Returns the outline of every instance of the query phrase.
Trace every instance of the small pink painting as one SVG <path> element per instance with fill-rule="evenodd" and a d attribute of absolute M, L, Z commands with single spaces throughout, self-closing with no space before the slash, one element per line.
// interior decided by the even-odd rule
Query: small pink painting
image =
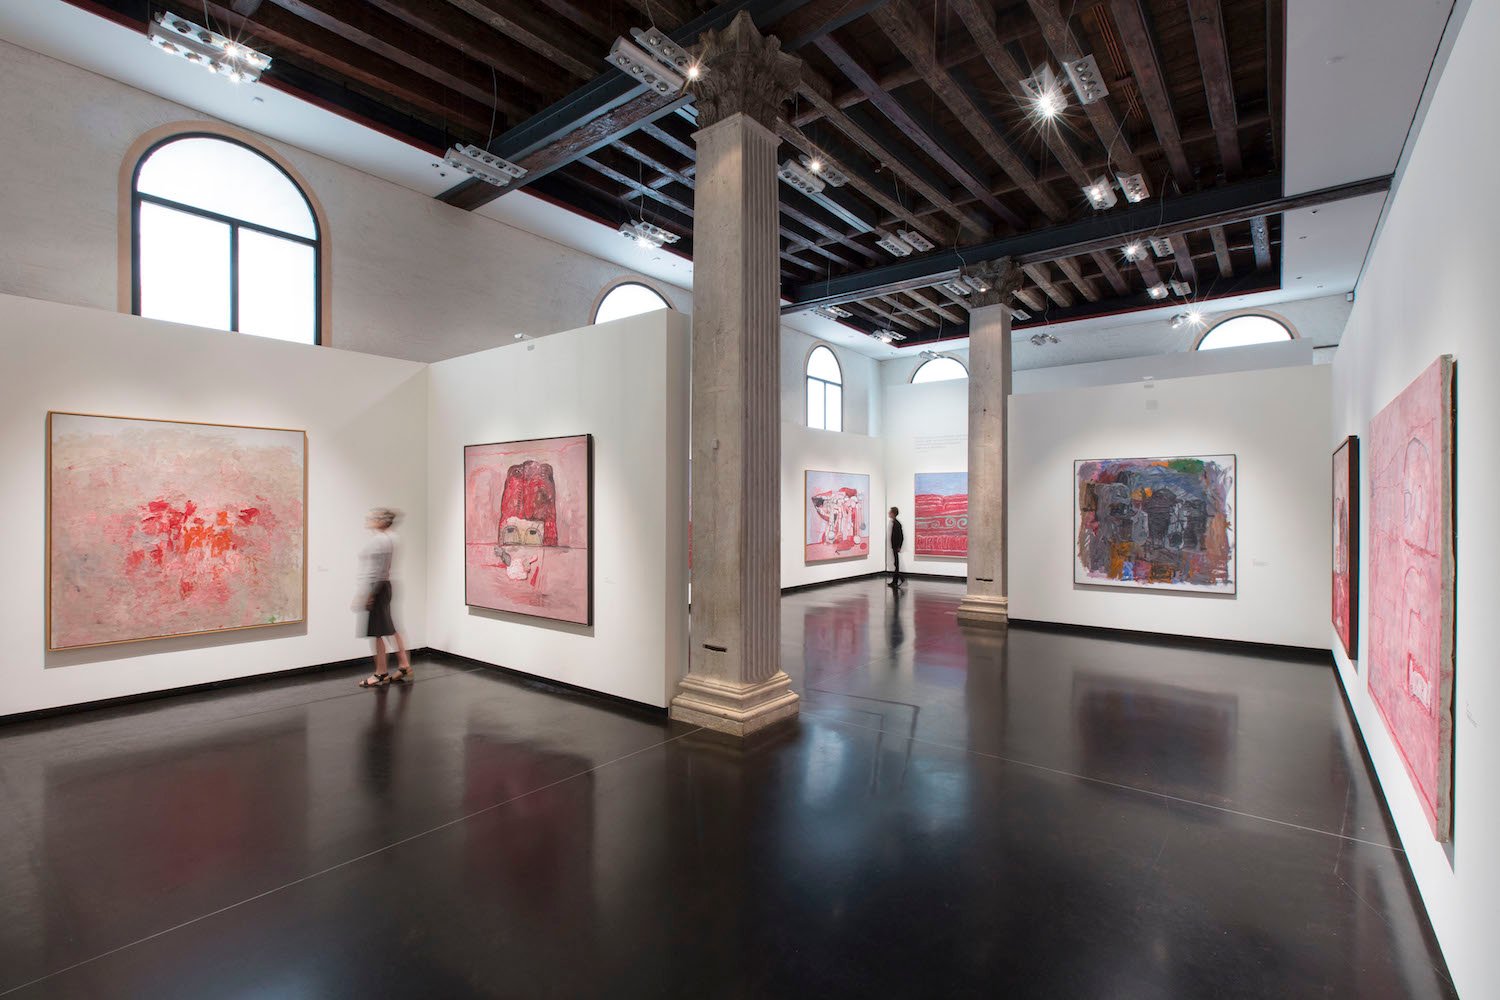
<path fill-rule="evenodd" d="M 1453 488 L 1453 359 L 1443 355 L 1370 421 L 1370 482 L 1369 555 L 1370 579 L 1368 652 L 1370 693 L 1396 743 L 1437 840 L 1450 837 L 1453 721 L 1454 555 Z"/>
<path fill-rule="evenodd" d="M 870 479 L 868 475 L 808 470 L 805 474 L 805 564 L 867 557 L 870 551 L 869 505 Z"/>
<path fill-rule="evenodd" d="M 587 625 L 592 623 L 592 435 L 465 446 L 465 601 L 469 606 Z"/>
<path fill-rule="evenodd" d="M 150 420 L 54 412 L 48 416 L 48 648 L 55 650 L 282 624 L 305 619 L 305 557 L 306 437 L 304 431 Z"/>
<path fill-rule="evenodd" d="M 1334 453 L 1333 460 L 1332 497 L 1333 570 L 1332 577 L 1332 622 L 1349 659 L 1358 660 L 1359 506 L 1359 464 L 1358 437 L 1350 435 Z"/>

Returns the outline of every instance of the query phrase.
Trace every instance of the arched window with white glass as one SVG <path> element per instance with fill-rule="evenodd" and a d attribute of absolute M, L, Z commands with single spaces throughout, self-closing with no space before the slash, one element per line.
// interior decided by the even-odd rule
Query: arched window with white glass
<path fill-rule="evenodd" d="M 957 359 L 945 356 L 939 356 L 923 362 L 913 373 L 911 381 L 914 384 L 969 378 L 969 373 L 965 366 Z"/>
<path fill-rule="evenodd" d="M 806 364 L 807 420 L 809 428 L 833 431 L 842 431 L 842 398 L 843 388 L 841 368 L 833 350 L 820 344 L 809 353 Z"/>
<path fill-rule="evenodd" d="M 1293 340 L 1298 336 L 1285 321 L 1272 315 L 1261 313 L 1248 313 L 1228 317 L 1211 326 L 1199 340 L 1196 346 L 1197 351 L 1239 347 Z"/>
<path fill-rule="evenodd" d="M 592 322 L 598 324 L 659 310 L 672 308 L 670 304 L 658 291 L 639 281 L 626 281 L 613 286 L 602 296 L 595 310 Z"/>
<path fill-rule="evenodd" d="M 215 133 L 176 133 L 154 144 L 137 160 L 132 180 L 132 312 L 145 317 L 310 344 L 322 343 L 323 233 L 310 198 L 283 166 L 246 143 Z"/>

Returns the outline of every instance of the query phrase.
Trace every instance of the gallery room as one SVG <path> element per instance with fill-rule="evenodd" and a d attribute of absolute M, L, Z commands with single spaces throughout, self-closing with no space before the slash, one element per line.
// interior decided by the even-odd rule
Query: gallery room
<path fill-rule="evenodd" d="M 1490 89 L 1500 3 L 1466 0 L 0 0 L 0 613 L 0 996 L 33 997 L 1300 997 L 1500 999 L 1500 704 L 1495 451 L 1500 375 L 1489 259 L 1500 210 L 1489 196 L 1500 129 Z"/>

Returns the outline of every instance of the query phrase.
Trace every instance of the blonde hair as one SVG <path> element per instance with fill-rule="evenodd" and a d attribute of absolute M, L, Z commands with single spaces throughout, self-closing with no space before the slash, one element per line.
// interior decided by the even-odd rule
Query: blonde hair
<path fill-rule="evenodd" d="M 369 517 L 385 528 L 391 528 L 399 517 L 399 512 L 391 508 L 377 507 L 370 511 Z"/>

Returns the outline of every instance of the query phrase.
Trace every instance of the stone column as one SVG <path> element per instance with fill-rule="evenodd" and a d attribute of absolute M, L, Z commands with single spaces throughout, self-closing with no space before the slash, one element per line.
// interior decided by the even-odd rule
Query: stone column
<path fill-rule="evenodd" d="M 692 466 L 693 556 L 689 670 L 671 704 L 670 717 L 741 737 L 798 713 L 798 699 L 780 665 L 780 533 L 779 244 L 776 116 L 795 90 L 802 63 L 780 50 L 779 39 L 763 37 L 743 11 L 723 31 L 704 33 L 697 54 L 700 74 L 692 86 L 698 111 L 696 192 L 694 210 L 694 303 L 692 345 Z"/>
<path fill-rule="evenodd" d="M 1009 258 L 966 268 L 964 274 L 981 279 L 989 290 L 975 293 L 970 300 L 968 483 L 968 590 L 957 611 L 959 622 L 1004 627 L 1008 620 L 1006 552 L 1007 509 L 1006 488 L 1007 404 L 1011 389 L 1011 325 L 1010 300 L 1020 284 L 1021 271 L 1014 261 Z"/>

